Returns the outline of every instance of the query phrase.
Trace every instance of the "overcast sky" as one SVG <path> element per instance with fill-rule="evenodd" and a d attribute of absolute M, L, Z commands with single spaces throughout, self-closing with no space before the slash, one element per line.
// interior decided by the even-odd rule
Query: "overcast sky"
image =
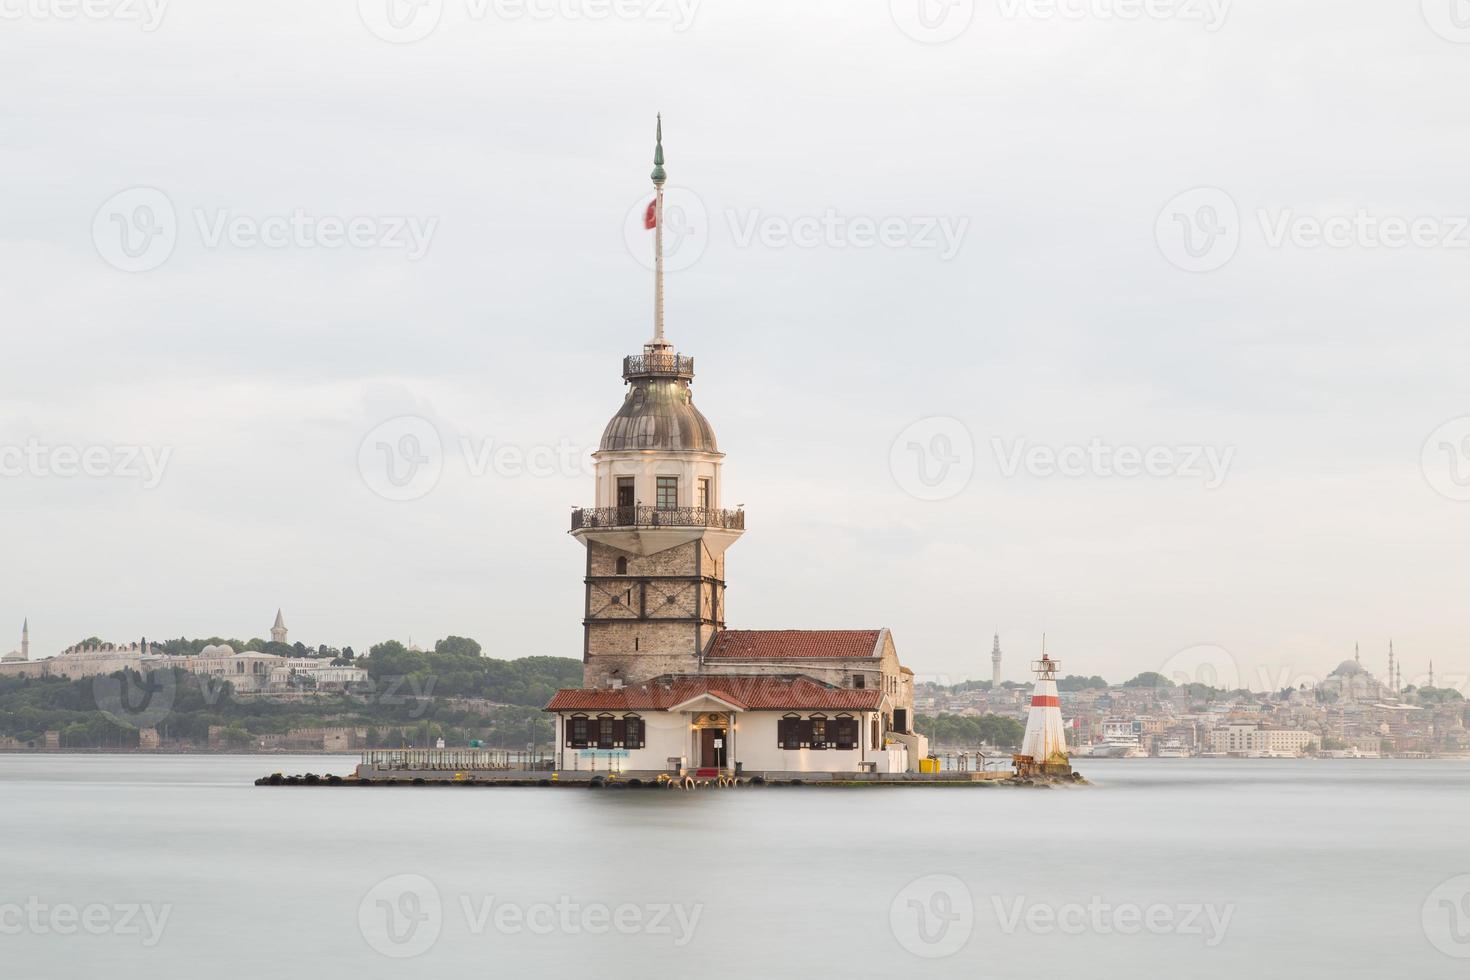
<path fill-rule="evenodd" d="M 1440 678 L 1470 676 L 1465 610 L 1470 519 L 1470 228 L 1470 13 L 1441 0 L 1121 0 L 935 2 L 727 0 L 544 0 L 315 3 L 97 0 L 89 18 L 58 0 L 3 0 L 0 249 L 4 562 L 0 566 L 0 650 L 29 615 L 35 657 L 85 637 L 264 636 L 280 606 L 296 640 L 340 646 L 469 634 L 495 656 L 581 655 L 582 556 L 567 531 L 571 506 L 592 503 L 592 478 L 555 457 L 588 451 L 623 397 L 619 363 L 651 334 L 650 238 L 635 226 L 649 192 L 654 112 L 664 112 L 671 209 L 669 335 L 697 361 L 696 398 L 726 451 L 725 504 L 746 504 L 749 530 L 728 556 L 731 627 L 891 627 L 903 660 L 922 674 L 989 676 L 990 633 L 998 627 L 1015 680 L 1046 634 L 1065 671 L 1121 678 L 1202 659 L 1234 669 L 1252 686 L 1319 676 L 1363 643 L 1365 665 L 1381 674 L 1391 636 L 1413 682 L 1433 658 Z M 530 452 L 532 473 L 486 446 Z"/>

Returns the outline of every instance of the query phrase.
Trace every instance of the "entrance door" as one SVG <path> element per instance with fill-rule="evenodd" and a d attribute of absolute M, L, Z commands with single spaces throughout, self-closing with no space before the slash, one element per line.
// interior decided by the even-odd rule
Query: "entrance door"
<path fill-rule="evenodd" d="M 726 768 L 726 729 L 705 728 L 700 730 L 701 760 L 701 768 Z"/>

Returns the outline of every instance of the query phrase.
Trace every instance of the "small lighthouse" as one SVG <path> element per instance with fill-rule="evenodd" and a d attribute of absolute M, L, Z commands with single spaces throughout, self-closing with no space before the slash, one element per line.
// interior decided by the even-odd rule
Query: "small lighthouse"
<path fill-rule="evenodd" d="M 1060 665 L 1043 651 L 1042 659 L 1031 664 L 1037 679 L 1030 704 L 1026 728 L 1020 754 L 1012 757 L 1018 775 L 1070 776 L 1072 771 L 1067 753 L 1064 726 L 1060 710 L 1060 702 L 1056 681 L 1056 673 Z"/>

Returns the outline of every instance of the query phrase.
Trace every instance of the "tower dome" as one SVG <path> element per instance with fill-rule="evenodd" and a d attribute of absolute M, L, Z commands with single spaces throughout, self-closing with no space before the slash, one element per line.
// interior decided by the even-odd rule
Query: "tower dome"
<path fill-rule="evenodd" d="M 604 429 L 598 449 L 604 451 L 644 450 L 718 453 L 716 438 L 710 423 L 693 404 L 690 383 L 693 377 L 693 358 L 666 352 L 650 344 L 644 354 L 625 358 L 623 374 L 628 386 L 623 404 Z"/>

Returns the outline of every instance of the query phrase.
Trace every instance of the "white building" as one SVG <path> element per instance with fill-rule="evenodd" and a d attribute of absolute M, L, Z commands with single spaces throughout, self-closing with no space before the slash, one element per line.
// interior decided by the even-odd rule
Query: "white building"
<path fill-rule="evenodd" d="M 1263 729 L 1253 724 L 1232 724 L 1217 728 L 1210 733 L 1211 751 L 1240 755 L 1297 756 L 1303 754 L 1306 748 L 1318 739 L 1312 732 L 1296 730 Z"/>

